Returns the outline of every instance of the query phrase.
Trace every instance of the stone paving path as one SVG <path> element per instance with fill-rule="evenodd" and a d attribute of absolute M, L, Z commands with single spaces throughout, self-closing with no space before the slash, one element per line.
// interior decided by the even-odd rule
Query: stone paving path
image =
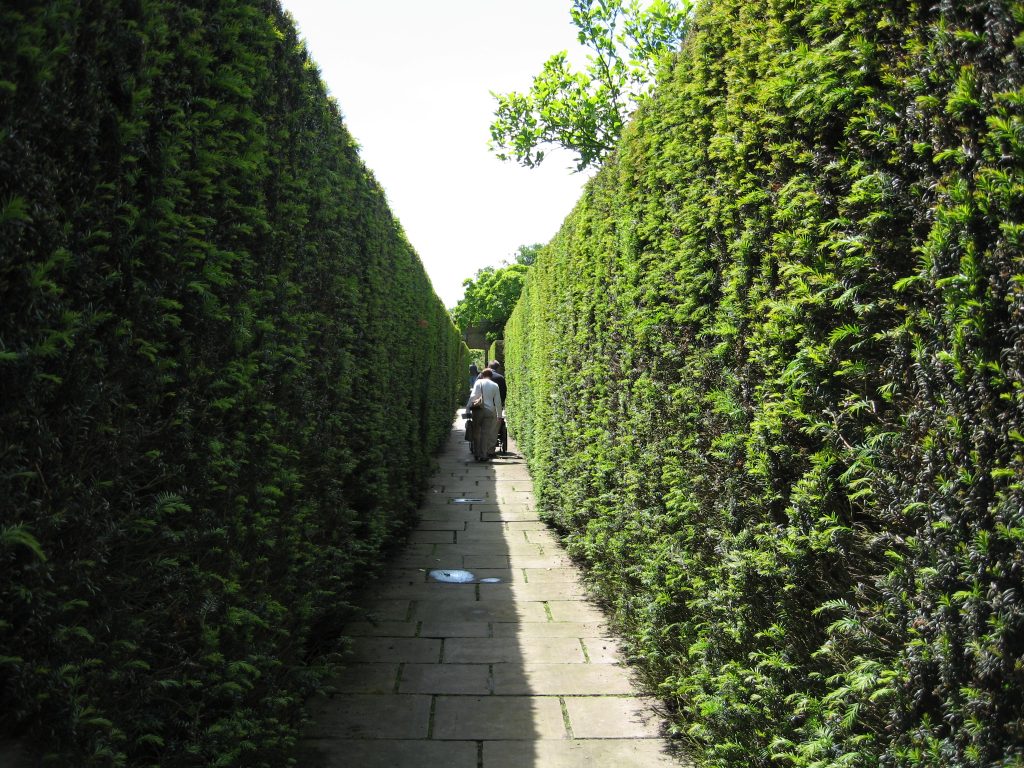
<path fill-rule="evenodd" d="M 334 683 L 335 695 L 314 702 L 314 721 L 302 744 L 300 767 L 415 768 L 574 768 L 578 766 L 677 768 L 684 763 L 670 756 L 651 702 L 638 694 L 601 612 L 587 601 L 578 573 L 554 537 L 536 515 L 531 480 L 523 458 L 513 453 L 486 464 L 473 462 L 458 420 L 442 456 L 418 527 L 404 553 L 391 564 L 390 576 L 373 590 L 368 607 L 373 620 L 350 625 L 346 632 L 355 638 L 348 666 Z M 474 583 L 441 583 L 430 578 L 431 571 L 472 571 Z"/>

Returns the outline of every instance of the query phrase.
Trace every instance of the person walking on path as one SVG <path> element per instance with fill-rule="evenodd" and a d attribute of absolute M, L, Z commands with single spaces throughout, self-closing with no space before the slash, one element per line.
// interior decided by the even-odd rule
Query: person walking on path
<path fill-rule="evenodd" d="M 492 372 L 492 380 L 498 385 L 503 406 L 507 401 L 507 382 L 501 365 L 497 360 L 493 360 L 488 366 Z"/>
<path fill-rule="evenodd" d="M 493 371 L 486 367 L 480 374 L 472 390 L 467 407 L 472 412 L 473 426 L 472 448 L 474 457 L 477 461 L 487 461 L 493 453 L 497 439 L 499 425 L 498 421 L 503 405 L 499 385 L 493 381 Z"/>

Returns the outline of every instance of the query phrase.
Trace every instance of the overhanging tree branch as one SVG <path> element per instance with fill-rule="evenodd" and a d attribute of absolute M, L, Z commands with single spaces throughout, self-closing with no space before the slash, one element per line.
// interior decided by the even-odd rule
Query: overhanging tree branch
<path fill-rule="evenodd" d="M 546 147 L 559 146 L 576 153 L 576 171 L 598 164 L 615 148 L 626 120 L 654 83 L 659 67 L 680 45 L 692 7 L 692 0 L 658 0 L 641 5 L 640 0 L 574 0 L 570 13 L 581 44 L 592 51 L 585 72 L 573 72 L 565 50 L 549 57 L 528 92 L 492 93 L 497 102 L 489 147 L 501 160 L 512 160 L 531 168 L 544 160 Z"/>

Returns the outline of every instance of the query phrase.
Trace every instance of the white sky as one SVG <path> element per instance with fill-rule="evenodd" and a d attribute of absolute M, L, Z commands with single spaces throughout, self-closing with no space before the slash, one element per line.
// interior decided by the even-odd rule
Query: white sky
<path fill-rule="evenodd" d="M 292 14 L 332 96 L 336 97 L 348 128 L 361 147 L 361 156 L 385 190 L 392 209 L 423 262 L 439 297 L 450 308 L 463 296 L 462 282 L 481 268 L 510 260 L 519 245 L 550 241 L 580 196 L 586 175 L 573 173 L 573 155 L 563 151 L 551 152 L 540 167 L 532 169 L 499 160 L 486 149 L 495 102 L 490 92 L 526 91 L 550 54 L 569 49 L 577 62 L 584 58 L 569 17 L 569 0 L 282 0 L 284 8 Z"/>

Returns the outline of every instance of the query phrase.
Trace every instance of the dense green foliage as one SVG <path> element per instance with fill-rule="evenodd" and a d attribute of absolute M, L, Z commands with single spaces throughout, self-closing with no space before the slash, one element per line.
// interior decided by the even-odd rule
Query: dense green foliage
<path fill-rule="evenodd" d="M 533 265 L 540 252 L 543 247 L 543 243 L 536 243 L 520 245 L 517 249 L 514 258 L 515 263 L 524 265 L 528 267 Z"/>
<path fill-rule="evenodd" d="M 692 6 L 691 0 L 573 0 L 570 15 L 580 44 L 590 51 L 584 72 L 574 71 L 566 50 L 553 55 L 546 61 L 527 93 L 492 94 L 497 102 L 492 124 L 490 148 L 501 160 L 514 160 L 529 168 L 542 163 L 548 146 L 562 147 L 576 154 L 577 171 L 600 164 L 616 147 L 627 119 L 654 82 L 657 70 L 683 39 Z"/>
<path fill-rule="evenodd" d="M 480 269 L 474 277 L 464 280 L 464 296 L 451 311 L 452 319 L 462 330 L 472 326 L 483 330 L 491 340 L 499 337 L 520 296 L 529 267 L 520 263 L 516 263 L 497 268 L 487 267 Z"/>
<path fill-rule="evenodd" d="M 487 359 L 488 363 L 495 361 L 502 363 L 504 359 L 504 341 L 500 339 L 494 341 L 490 346 L 487 352 Z"/>
<path fill-rule="evenodd" d="M 1018 0 L 881 1 L 877 0 L 710 0 L 702 4 L 675 67 L 628 128 L 622 144 L 533 268 L 506 334 L 512 424 L 533 468 L 543 512 L 565 531 L 572 551 L 589 562 L 594 578 L 633 640 L 634 652 L 709 766 L 1019 766 L 1024 764 L 1024 158 L 1024 4 Z"/>
<path fill-rule="evenodd" d="M 514 263 L 503 262 L 503 266 L 497 268 L 489 267 L 478 270 L 476 276 L 463 280 L 464 296 L 451 311 L 453 320 L 462 330 L 472 326 L 482 329 L 492 342 L 501 336 L 505 325 L 520 296 L 528 268 L 534 264 L 543 246 L 541 243 L 519 245 L 514 256 Z M 488 356 L 487 361 L 494 359 Z"/>
<path fill-rule="evenodd" d="M 91 2 L 5 2 L 0 10 L 0 569 L 0 717 L 6 734 L 16 730 L 47 747 L 59 765 L 283 766 L 287 763 L 305 696 L 320 683 L 353 587 L 413 516 L 429 465 L 465 389 L 465 348 L 334 107 L 292 24 L 275 0 Z"/>

